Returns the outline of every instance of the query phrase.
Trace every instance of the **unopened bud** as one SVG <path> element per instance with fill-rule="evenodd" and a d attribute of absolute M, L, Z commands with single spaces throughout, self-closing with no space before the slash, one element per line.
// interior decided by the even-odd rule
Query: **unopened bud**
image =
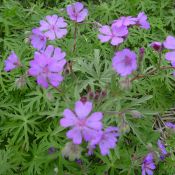
<path fill-rule="evenodd" d="M 19 89 L 23 88 L 26 84 L 26 79 L 25 75 L 23 75 L 19 78 L 17 78 L 15 82 L 18 89 Z"/>
<path fill-rule="evenodd" d="M 99 99 L 100 95 L 101 94 L 97 91 L 95 94 L 94 99 L 97 100 Z"/>
<path fill-rule="evenodd" d="M 74 161 L 76 159 L 80 159 L 82 150 L 83 149 L 79 146 L 81 145 L 74 144 L 71 142 L 70 142 L 66 143 L 66 144 L 63 150 L 62 149 L 62 154 L 64 157 L 68 157 L 70 159 L 68 160 Z"/>
<path fill-rule="evenodd" d="M 102 97 L 104 97 L 108 94 L 107 93 L 106 91 L 102 91 L 101 94 Z"/>
<path fill-rule="evenodd" d="M 141 61 L 142 60 L 144 56 L 145 50 L 144 48 L 140 48 L 139 52 L 140 56 Z"/>
<path fill-rule="evenodd" d="M 133 111 L 130 111 L 130 115 L 131 113 L 132 117 L 137 118 L 141 118 L 142 116 L 142 115 L 139 111 L 135 110 L 131 110 Z"/>
<path fill-rule="evenodd" d="M 87 101 L 87 97 L 86 96 L 82 96 L 80 100 L 82 103 L 86 103 Z"/>
<path fill-rule="evenodd" d="M 162 43 L 160 42 L 152 42 L 150 45 L 154 50 L 158 52 L 162 51 L 163 47 Z"/>
<path fill-rule="evenodd" d="M 123 78 L 125 79 L 121 79 L 119 82 L 120 88 L 126 90 L 130 89 L 131 87 L 131 82 L 129 78 Z"/>

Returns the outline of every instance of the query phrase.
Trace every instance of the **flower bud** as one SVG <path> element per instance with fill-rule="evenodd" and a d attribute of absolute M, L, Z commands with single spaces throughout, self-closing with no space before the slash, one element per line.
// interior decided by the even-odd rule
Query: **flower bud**
<path fill-rule="evenodd" d="M 131 110 L 133 111 L 130 111 L 130 115 L 131 113 L 132 117 L 137 118 L 141 118 L 142 116 L 142 115 L 139 111 L 135 110 Z"/>
<path fill-rule="evenodd" d="M 144 56 L 145 50 L 144 48 L 140 48 L 139 52 L 140 56 L 140 60 L 142 60 Z"/>
<path fill-rule="evenodd" d="M 74 144 L 71 142 L 70 142 L 66 143 L 66 144 L 62 151 L 62 155 L 65 157 L 67 157 L 70 159 L 68 160 L 74 161 L 76 159 L 80 159 L 81 154 L 82 150 L 83 149 L 79 146 L 81 145 Z"/>
<path fill-rule="evenodd" d="M 162 51 L 163 47 L 162 43 L 160 42 L 152 42 L 150 45 L 155 51 L 160 52 Z"/>
<path fill-rule="evenodd" d="M 131 87 L 131 82 L 129 78 L 123 78 L 125 79 L 120 79 L 119 82 L 120 88 L 126 90 L 130 89 Z"/>
<path fill-rule="evenodd" d="M 87 97 L 86 96 L 82 96 L 80 100 L 82 103 L 86 103 L 87 101 Z"/>
<path fill-rule="evenodd" d="M 18 89 L 19 89 L 23 88 L 26 84 L 26 77 L 27 76 L 23 75 L 21 77 L 16 79 L 15 83 Z"/>

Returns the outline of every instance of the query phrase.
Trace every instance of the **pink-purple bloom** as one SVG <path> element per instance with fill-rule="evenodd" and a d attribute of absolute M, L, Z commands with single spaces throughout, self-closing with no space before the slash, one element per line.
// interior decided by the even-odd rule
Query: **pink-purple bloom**
<path fill-rule="evenodd" d="M 154 162 L 153 159 L 153 155 L 154 154 L 151 153 L 147 154 L 147 155 L 144 159 L 142 165 L 142 175 L 147 175 L 145 174 L 149 175 L 153 175 L 153 171 L 156 167 Z"/>
<path fill-rule="evenodd" d="M 66 30 L 67 24 L 66 22 L 65 22 L 63 17 L 58 17 L 57 15 L 53 15 L 51 16 L 46 16 L 46 20 L 42 20 L 40 21 L 40 25 L 39 30 L 44 33 L 44 34 L 49 40 L 53 40 L 57 38 L 59 39 L 63 37 L 67 34 L 67 28 Z"/>
<path fill-rule="evenodd" d="M 124 49 L 121 51 L 116 52 L 114 58 L 113 56 L 112 64 L 113 68 L 116 72 L 122 76 L 126 76 L 131 74 L 131 73 L 137 69 L 137 57 L 135 53 L 136 52 L 134 52 L 129 49 Z"/>
<path fill-rule="evenodd" d="M 167 52 L 165 55 L 166 60 L 170 61 L 171 62 L 175 62 L 175 37 L 171 36 L 168 36 L 164 42 L 163 44 L 166 49 L 173 50 L 171 52 Z"/>
<path fill-rule="evenodd" d="M 136 18 L 135 18 L 131 16 L 123 16 L 118 19 L 113 21 L 113 25 L 114 24 L 119 27 L 124 26 L 131 26 L 136 24 Z"/>
<path fill-rule="evenodd" d="M 32 35 L 30 36 L 30 40 L 32 45 L 35 49 L 42 50 L 40 49 L 45 49 L 47 40 L 45 35 L 37 28 L 36 28 L 32 30 Z"/>
<path fill-rule="evenodd" d="M 103 117 L 103 114 L 100 112 L 95 112 L 91 114 L 90 114 L 92 110 L 93 105 L 92 103 L 88 101 L 84 102 L 80 101 L 77 101 L 75 104 L 75 109 L 76 110 L 72 111 L 69 109 L 65 109 L 63 115 L 65 116 L 60 121 L 61 126 L 66 128 L 68 127 L 72 128 L 67 132 L 67 137 L 70 139 L 72 139 L 74 144 L 81 144 L 83 139 L 86 141 L 89 141 L 93 139 L 97 136 L 98 131 L 102 129 L 103 126 L 101 121 Z"/>
<path fill-rule="evenodd" d="M 160 139 L 159 141 L 158 139 L 157 144 L 161 153 L 161 155 L 165 155 L 163 156 L 167 155 L 167 152 L 165 146 Z"/>
<path fill-rule="evenodd" d="M 141 28 L 148 29 L 150 28 L 150 25 L 148 21 L 147 20 L 147 16 L 144 12 L 140 12 L 137 17 L 136 20 L 136 25 L 140 26 Z"/>
<path fill-rule="evenodd" d="M 34 59 L 30 63 L 29 75 L 36 77 L 37 81 L 38 84 L 45 88 L 48 88 L 49 84 L 53 86 L 54 87 L 56 87 L 61 83 L 63 79 L 62 74 L 61 76 L 65 63 L 66 65 L 66 61 L 64 58 L 65 56 L 65 52 L 62 52 L 60 48 L 54 48 L 54 47 L 50 45 L 48 46 L 47 46 L 46 50 L 41 52 L 35 52 Z"/>
<path fill-rule="evenodd" d="M 171 129 L 175 130 L 175 124 L 174 124 L 170 122 L 167 122 L 166 121 L 165 126 Z"/>
<path fill-rule="evenodd" d="M 21 65 L 20 61 L 18 57 L 14 51 L 11 52 L 11 53 L 5 61 L 5 66 L 4 70 L 7 72 L 12 70 L 20 66 L 21 66 Z"/>
<path fill-rule="evenodd" d="M 104 43 L 110 41 L 111 44 L 116 46 L 122 43 L 127 35 L 128 34 L 128 30 L 126 26 L 124 26 L 118 27 L 117 25 L 113 24 L 111 27 L 107 25 L 103 26 L 99 29 L 100 33 L 98 36 L 98 37 L 102 43 Z"/>
<path fill-rule="evenodd" d="M 67 14 L 69 15 L 70 19 L 77 22 L 81 22 L 85 20 L 86 16 L 88 15 L 88 11 L 81 2 L 77 2 L 73 4 L 67 6 L 66 11 L 67 9 Z"/>
<path fill-rule="evenodd" d="M 161 42 L 152 42 L 150 45 L 155 51 L 160 52 L 162 50 L 163 46 Z"/>
<path fill-rule="evenodd" d="M 100 131 L 98 132 L 98 136 L 94 139 L 91 140 L 89 148 L 89 154 L 92 154 L 93 149 L 95 149 L 95 146 L 98 145 L 99 145 L 100 150 L 102 155 L 106 155 L 110 153 L 110 149 L 114 149 L 116 146 L 117 140 L 118 142 L 119 133 L 119 129 L 116 127 L 109 127 L 104 130 L 105 131 Z"/>

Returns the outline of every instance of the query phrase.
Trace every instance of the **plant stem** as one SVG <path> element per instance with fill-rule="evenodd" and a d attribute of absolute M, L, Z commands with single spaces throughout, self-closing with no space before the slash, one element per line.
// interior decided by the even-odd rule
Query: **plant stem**
<path fill-rule="evenodd" d="M 75 21 L 74 25 L 75 23 L 74 34 L 74 39 L 73 52 L 75 51 L 76 47 L 76 43 L 77 31 L 77 23 Z"/>
<path fill-rule="evenodd" d="M 144 75 L 145 74 L 141 74 L 137 75 L 130 80 L 131 82 L 138 79 L 146 77 L 150 75 L 154 75 L 157 71 L 158 69 L 153 69 L 153 70 Z M 159 70 L 166 70 L 171 69 L 175 69 L 175 67 L 171 66 L 161 66 L 163 67 L 159 67 Z"/>

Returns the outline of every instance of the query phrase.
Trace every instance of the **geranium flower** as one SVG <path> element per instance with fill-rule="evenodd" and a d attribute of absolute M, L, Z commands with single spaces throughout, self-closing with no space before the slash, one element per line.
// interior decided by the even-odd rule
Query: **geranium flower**
<path fill-rule="evenodd" d="M 106 25 L 101 27 L 100 30 L 99 28 L 100 34 L 99 33 L 98 37 L 102 43 L 103 43 L 107 42 L 111 40 L 110 44 L 111 42 L 111 44 L 116 46 L 117 45 L 121 44 L 124 40 L 124 39 L 127 35 L 128 34 L 128 30 L 126 26 L 124 26 L 118 27 L 117 25 L 113 24 L 111 27 Z"/>
<path fill-rule="evenodd" d="M 134 52 L 129 49 L 124 49 L 121 51 L 116 52 L 114 58 L 113 56 L 112 64 L 113 68 L 116 72 L 122 76 L 126 76 L 131 74 L 131 73 L 137 69 L 137 62 L 136 57 L 137 57 L 135 53 L 136 52 Z"/>
<path fill-rule="evenodd" d="M 167 127 L 171 129 L 174 129 L 175 131 L 175 124 L 174 124 L 170 122 L 166 122 L 165 125 Z"/>
<path fill-rule="evenodd" d="M 81 2 L 77 2 L 73 4 L 67 6 L 66 11 L 67 9 L 67 14 L 69 15 L 70 19 L 77 22 L 81 22 L 85 20 L 86 16 L 88 15 L 88 11 Z"/>
<path fill-rule="evenodd" d="M 37 28 L 36 28 L 32 30 L 32 35 L 30 36 L 30 40 L 33 47 L 39 50 L 44 49 L 45 49 L 47 40 L 45 35 Z"/>
<path fill-rule="evenodd" d="M 150 28 L 150 25 L 148 21 L 147 20 L 147 16 L 144 12 L 140 12 L 137 17 L 136 20 L 136 25 L 140 26 L 141 28 L 148 29 Z"/>
<path fill-rule="evenodd" d="M 168 153 L 167 152 L 165 146 L 162 142 L 161 140 L 158 140 L 157 144 L 161 154 L 160 159 L 163 160 Z"/>
<path fill-rule="evenodd" d="M 43 87 L 46 88 L 51 84 L 52 86 L 56 87 L 62 82 L 63 78 L 61 74 L 62 74 L 63 68 L 66 63 L 66 60 L 64 59 L 65 53 L 62 53 L 60 48 L 55 48 L 52 46 L 48 46 L 45 51 L 41 52 L 35 52 L 34 59 L 30 63 L 29 75 L 33 76 L 37 78 L 37 83 Z"/>
<path fill-rule="evenodd" d="M 113 21 L 113 25 L 114 24 L 119 27 L 124 26 L 131 26 L 136 24 L 136 18 L 135 18 L 131 16 L 123 16 L 118 19 Z"/>
<path fill-rule="evenodd" d="M 170 61 L 171 62 L 175 62 L 175 37 L 171 36 L 168 36 L 164 42 L 163 44 L 166 49 L 173 50 L 171 52 L 167 52 L 165 55 L 166 60 Z"/>
<path fill-rule="evenodd" d="M 153 175 L 153 170 L 156 168 L 154 163 L 153 160 L 153 155 L 154 154 L 150 153 L 144 158 L 142 165 L 142 175 L 147 175 L 145 174 L 152 175 Z"/>
<path fill-rule="evenodd" d="M 46 16 L 46 20 L 42 20 L 40 21 L 40 25 L 39 30 L 43 32 L 46 37 L 50 40 L 53 40 L 57 38 L 59 39 L 63 37 L 67 34 L 67 28 L 66 30 L 67 23 L 65 22 L 63 17 L 58 17 L 57 15 L 54 15 L 50 16 Z"/>
<path fill-rule="evenodd" d="M 97 131 L 101 130 L 102 128 L 102 123 L 101 121 L 103 117 L 103 114 L 100 112 L 95 112 L 90 115 L 90 113 L 92 110 L 92 103 L 88 101 L 84 102 L 80 101 L 77 101 L 75 104 L 75 112 L 74 112 L 69 109 L 65 109 L 63 115 L 65 116 L 60 121 L 61 126 L 66 128 L 69 127 L 72 129 L 67 132 L 67 137 L 70 139 L 72 139 L 74 144 L 81 144 L 83 138 L 85 141 L 89 141 L 93 138 L 97 136 Z"/>
<path fill-rule="evenodd" d="M 13 50 L 11 53 L 5 61 L 5 66 L 4 70 L 7 72 L 12 70 L 20 66 L 21 66 L 21 65 L 20 61 L 18 57 Z"/>
<path fill-rule="evenodd" d="M 109 127 L 104 130 L 105 131 L 100 131 L 98 132 L 98 136 L 94 139 L 91 140 L 89 148 L 89 154 L 92 154 L 94 148 L 95 149 L 96 144 L 97 146 L 98 144 L 102 155 L 106 155 L 110 153 L 110 149 L 114 149 L 116 146 L 116 144 L 118 140 L 117 138 L 119 137 L 119 132 L 118 134 L 119 129 L 116 127 Z"/>

